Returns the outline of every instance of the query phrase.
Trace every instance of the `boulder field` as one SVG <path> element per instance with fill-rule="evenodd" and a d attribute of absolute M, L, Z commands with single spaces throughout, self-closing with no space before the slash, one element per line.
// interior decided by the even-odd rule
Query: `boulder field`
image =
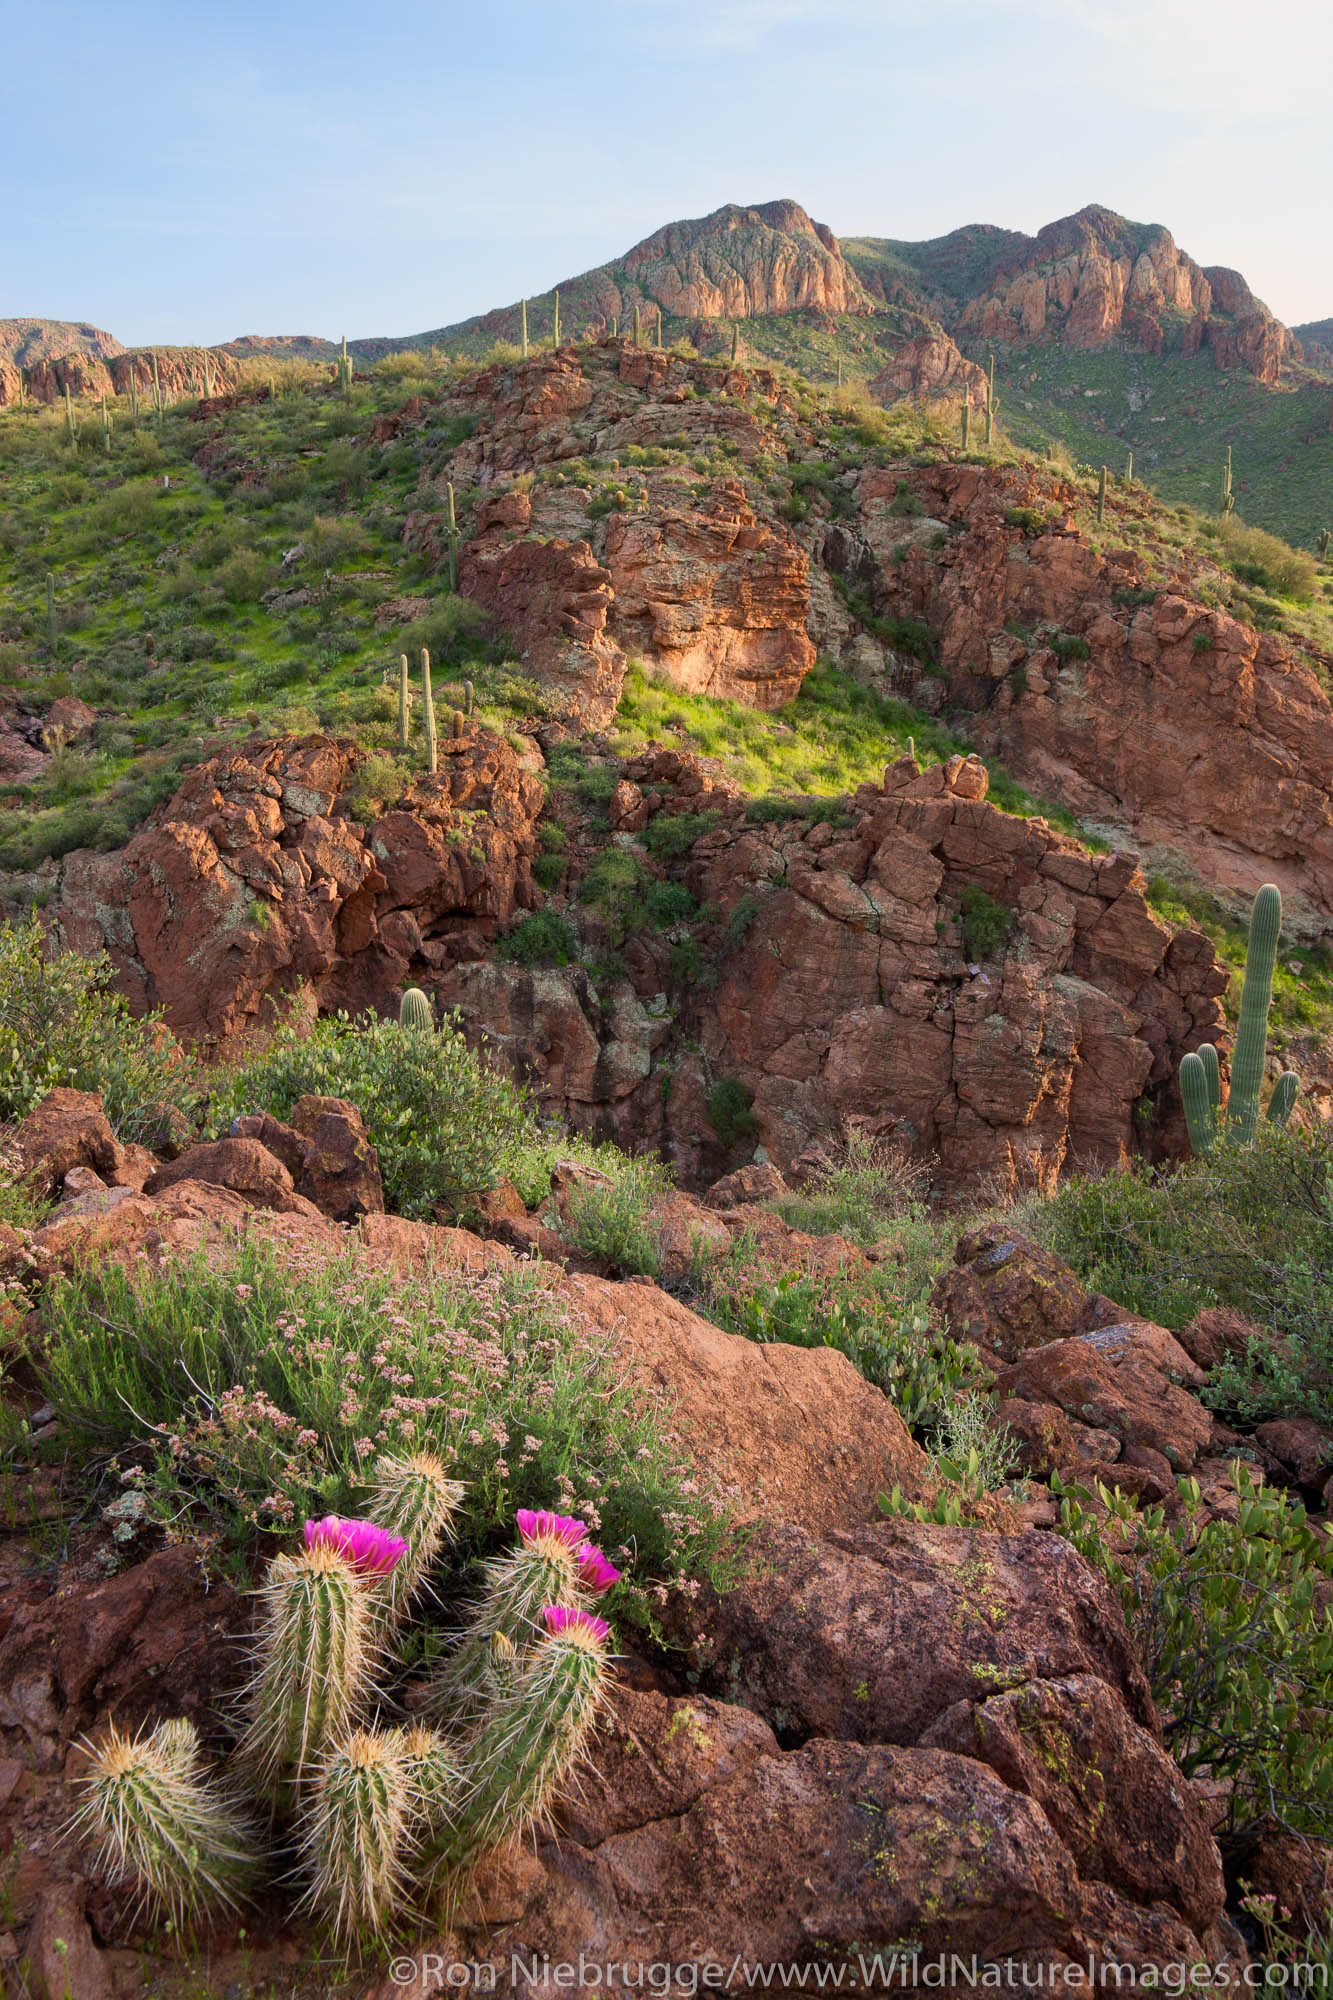
<path fill-rule="evenodd" d="M 547 1278 L 606 1335 L 751 1533 L 737 1586 L 672 1598 L 662 1613 L 670 1645 L 627 1656 L 584 1777 L 534 1843 L 498 1854 L 481 1870 L 454 1934 L 427 1947 L 492 1969 L 499 1990 L 528 1990 L 514 1962 L 721 1963 L 720 1987 L 741 1991 L 744 1965 L 841 1963 L 913 1941 L 921 1954 L 1023 1960 L 1050 1973 L 1100 1956 L 1145 1971 L 1189 1960 L 1237 1981 L 1247 1948 L 1230 1920 L 1210 1798 L 1172 1763 L 1130 1633 L 1106 1584 L 1050 1526 L 1054 1509 L 1037 1501 L 993 1529 L 882 1518 L 875 1497 L 895 1483 L 911 1496 L 932 1491 L 931 1467 L 885 1399 L 838 1352 L 752 1344 L 718 1329 L 645 1280 L 616 1283 L 550 1263 Z M 0 1828 L 20 1856 L 8 1915 L 36 1966 L 56 1934 L 86 1968 L 79 1996 L 175 1993 L 169 1959 L 147 1986 L 126 1904 L 87 1879 L 87 1856 L 63 1834 L 80 1735 L 113 1711 L 124 1723 L 184 1712 L 214 1733 L 237 1678 L 250 1601 L 201 1568 L 202 1549 L 147 1537 L 116 1574 L 97 1562 L 97 1529 L 79 1532 L 65 1565 L 47 1573 L 8 1559 L 0 1588 Z M 59 1090 L 33 1112 L 16 1138 L 24 1166 L 59 1199 L 40 1229 L 0 1244 L 4 1268 L 32 1289 L 88 1253 L 159 1263 L 258 1230 L 302 1260 L 354 1253 L 405 1272 L 489 1268 L 514 1256 L 501 1242 L 364 1208 L 350 1235 L 336 1158 L 356 1167 L 368 1203 L 374 1162 L 351 1108 L 321 1099 L 284 1126 L 191 1151 L 166 1164 L 115 1142 L 96 1098 Z M 1023 1405 L 1054 1455 L 1137 1489 L 1144 1468 L 1191 1466 L 1215 1509 L 1235 1509 L 1225 1455 L 1241 1450 L 1294 1488 L 1323 1476 L 1332 1440 L 1284 1440 L 1289 1459 L 1230 1434 L 1190 1394 L 1202 1371 L 1169 1334 L 1083 1293 L 1072 1274 L 1032 1244 L 993 1233 L 963 1242 L 940 1296 L 958 1326 L 1007 1368 L 1005 1414 Z M 216 1966 L 301 1964 L 305 1933 L 274 1913 L 258 1947 L 225 1928 L 208 1944 Z M 1272 1841 L 1254 1859 L 1288 1895 L 1321 1861 Z M 17 1477 L 10 1514 L 19 1528 L 58 1506 L 48 1474 Z M 309 1171 L 310 1134 L 321 1140 L 325 1176 L 300 1197 L 280 1152 Z M 387 1997 L 393 1986 L 374 1973 L 318 1991 Z M 722 1190 L 703 1218 L 743 1213 L 745 1185 Z M 1078 1364 L 1098 1389 L 1068 1389 Z"/>

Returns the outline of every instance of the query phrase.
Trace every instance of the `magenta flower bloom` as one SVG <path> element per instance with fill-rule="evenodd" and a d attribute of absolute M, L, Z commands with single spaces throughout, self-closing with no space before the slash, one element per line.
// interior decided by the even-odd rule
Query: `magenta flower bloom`
<path fill-rule="evenodd" d="M 586 1524 L 572 1517 L 563 1516 L 547 1510 L 519 1509 L 515 1517 L 520 1537 L 528 1544 L 539 1538 L 551 1539 L 565 1544 L 572 1550 L 577 1550 L 586 1539 L 588 1531 Z"/>
<path fill-rule="evenodd" d="M 608 1622 L 596 1614 L 565 1606 L 548 1606 L 541 1613 L 550 1636 L 564 1638 L 587 1646 L 601 1648 L 611 1632 Z"/>
<path fill-rule="evenodd" d="M 618 1571 L 601 1550 L 589 1541 L 584 1541 L 577 1551 L 580 1581 L 596 1595 L 604 1594 L 621 1579 L 622 1572 Z"/>
<path fill-rule="evenodd" d="M 307 1549 L 325 1546 L 335 1549 L 365 1578 L 381 1578 L 390 1574 L 406 1552 L 407 1542 L 369 1521 L 329 1515 L 318 1521 L 306 1520 L 304 1534 Z"/>

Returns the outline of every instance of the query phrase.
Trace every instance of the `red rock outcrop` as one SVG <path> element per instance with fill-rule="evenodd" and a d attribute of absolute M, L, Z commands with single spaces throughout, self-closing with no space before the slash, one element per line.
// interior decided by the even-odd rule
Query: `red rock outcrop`
<path fill-rule="evenodd" d="M 807 553 L 787 530 L 757 519 L 738 480 L 716 480 L 705 502 L 656 508 L 645 515 L 618 515 L 607 524 L 607 562 L 615 594 L 610 625 L 621 646 L 685 691 L 738 700 L 763 708 L 777 708 L 795 696 L 816 658 L 806 627 L 809 608 Z"/>
<path fill-rule="evenodd" d="M 813 307 L 833 314 L 867 309 L 861 285 L 845 261 L 831 229 L 813 222 L 797 202 L 782 200 L 744 209 L 731 204 L 702 219 L 669 224 L 631 249 L 622 262 L 628 285 L 675 317 L 738 317 L 789 313 Z"/>
<path fill-rule="evenodd" d="M 107 948 L 133 1005 L 164 1008 L 173 1029 L 214 1039 L 235 1033 L 272 998 L 305 981 L 325 1006 L 385 1004 L 413 963 L 438 967 L 510 921 L 518 901 L 531 900 L 530 862 L 543 791 L 503 739 L 471 731 L 460 739 L 441 738 L 440 775 L 415 782 L 406 808 L 383 815 L 370 831 L 350 816 L 344 794 L 360 759 L 356 750 L 324 738 L 281 739 L 226 752 L 194 770 L 149 827 L 116 854 L 75 853 L 65 859 L 51 922 L 64 942 L 78 949 Z"/>
<path fill-rule="evenodd" d="M 1333 910 L 1333 710 L 1313 670 L 1281 640 L 1204 605 L 1182 588 L 1145 592 L 1146 567 L 1126 550 L 1100 552 L 1066 524 L 1073 495 L 1038 476 L 960 464 L 912 474 L 927 514 L 952 530 L 946 546 L 909 545 L 898 563 L 885 562 L 877 517 L 896 489 L 896 476 L 867 471 L 858 490 L 864 524 L 859 558 L 842 542 L 832 559 L 853 569 L 886 610 L 923 617 L 933 628 L 952 703 L 976 713 L 972 738 L 1041 795 L 1054 796 L 1087 819 L 1124 825 L 1139 847 L 1164 846 L 1187 858 L 1204 881 L 1250 893 L 1266 880 L 1277 881 L 1298 924 L 1302 902 L 1325 914 Z M 1005 516 L 1026 506 L 1051 517 L 1047 531 L 1034 536 Z M 1107 509 L 1136 504 L 1116 494 Z"/>
<path fill-rule="evenodd" d="M 116 345 L 114 353 L 75 350 L 36 360 L 25 369 L 22 379 L 23 393 L 31 400 L 50 404 L 62 398 L 67 388 L 72 398 L 127 396 L 133 380 L 141 397 L 152 395 L 155 377 L 165 399 L 171 402 L 208 393 L 217 395 L 234 389 L 239 381 L 239 367 L 231 357 L 200 348 L 163 348 L 126 351 Z M 0 405 L 19 400 L 20 378 L 16 368 L 0 367 Z"/>
<path fill-rule="evenodd" d="M 973 407 L 985 405 L 986 375 L 980 365 L 965 358 L 951 337 L 940 328 L 904 341 L 889 361 L 869 382 L 869 393 L 874 401 L 886 405 L 907 396 L 918 400 L 965 395 Z"/>
<path fill-rule="evenodd" d="M 626 669 L 626 655 L 606 630 L 613 595 L 610 572 L 598 563 L 587 541 L 546 540 L 474 541 L 464 548 L 460 563 L 460 589 L 492 614 L 519 650 L 523 663 L 540 682 L 555 693 L 567 718 L 589 728 L 605 728 L 616 712 Z M 501 496 L 521 504 L 525 495 Z M 520 511 L 511 505 L 506 519 Z"/>

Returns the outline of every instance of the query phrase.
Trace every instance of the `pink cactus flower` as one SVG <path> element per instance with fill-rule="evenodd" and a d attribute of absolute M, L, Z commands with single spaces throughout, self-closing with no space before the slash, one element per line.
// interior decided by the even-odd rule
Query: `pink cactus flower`
<path fill-rule="evenodd" d="M 616 1568 L 596 1545 L 586 1540 L 577 1550 L 580 1581 L 596 1595 L 603 1595 L 621 1580 L 622 1573 Z"/>
<path fill-rule="evenodd" d="M 304 1533 L 307 1550 L 324 1545 L 338 1550 L 362 1577 L 381 1578 L 390 1574 L 407 1551 L 405 1541 L 369 1521 L 329 1515 L 318 1521 L 306 1520 Z"/>
<path fill-rule="evenodd" d="M 541 1537 L 564 1543 L 572 1550 L 577 1550 L 586 1540 L 588 1531 L 585 1523 L 572 1517 L 560 1515 L 548 1510 L 519 1509 L 516 1515 L 516 1523 L 522 1540 L 529 1544 Z"/>
<path fill-rule="evenodd" d="M 564 1638 L 587 1646 L 601 1648 L 611 1632 L 608 1622 L 596 1614 L 565 1606 L 547 1606 L 541 1614 L 550 1636 Z"/>

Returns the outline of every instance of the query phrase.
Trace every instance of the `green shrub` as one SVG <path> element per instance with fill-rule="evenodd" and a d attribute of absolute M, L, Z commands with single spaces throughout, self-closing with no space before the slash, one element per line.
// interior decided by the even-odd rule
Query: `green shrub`
<path fill-rule="evenodd" d="M 1299 1413 L 1333 1424 L 1333 1155 L 1325 1138 L 1260 1122 L 1252 1147 L 1223 1147 L 1166 1175 L 1134 1170 L 1065 1184 L 1052 1198 L 1026 1205 L 1026 1227 L 1073 1266 L 1088 1287 L 1112 1295 L 1128 1308 L 1173 1329 L 1185 1326 L 1202 1307 L 1229 1306 L 1275 1334 L 1214 1371 L 1204 1399 L 1248 1421 Z"/>
<path fill-rule="evenodd" d="M 214 1128 L 222 1130 L 241 1113 L 267 1111 L 282 1119 L 305 1093 L 345 1097 L 357 1106 L 378 1153 L 387 1207 L 408 1216 L 430 1216 L 438 1203 L 458 1212 L 472 1197 L 496 1184 L 535 1135 L 525 1094 L 471 1051 L 457 1027 L 447 1023 L 434 1034 L 404 1033 L 397 1023 L 336 1014 L 319 1019 L 307 1035 L 284 1024 L 266 1049 L 226 1076 L 215 1091 Z"/>
<path fill-rule="evenodd" d="M 644 894 L 644 910 L 649 921 L 659 929 L 666 929 L 676 924 L 693 920 L 698 915 L 699 906 L 694 896 L 682 883 L 670 881 L 654 881 L 649 884 Z"/>
<path fill-rule="evenodd" d="M 639 858 L 622 848 L 611 847 L 598 856 L 580 883 L 578 893 L 580 902 L 599 910 L 614 943 L 620 943 L 639 920 L 646 878 L 643 864 Z"/>
<path fill-rule="evenodd" d="M 555 911 L 541 910 L 526 913 L 508 934 L 497 943 L 494 954 L 498 958 L 530 966 L 541 964 L 567 965 L 577 959 L 577 940 L 569 923 Z"/>
<path fill-rule="evenodd" d="M 247 1238 L 230 1256 L 175 1260 L 161 1271 L 96 1264 L 54 1284 L 44 1293 L 40 1377 L 74 1444 L 102 1454 L 135 1449 L 164 1518 L 220 1521 L 233 1534 L 257 1527 L 285 1532 L 305 1516 L 358 1513 L 355 1501 L 378 1451 L 433 1450 L 465 1484 L 460 1556 L 494 1548 L 519 1505 L 577 1507 L 610 1554 L 641 1580 L 706 1567 L 719 1530 L 711 1505 L 697 1496 L 668 1439 L 665 1412 L 622 1375 L 606 1334 L 554 1292 L 534 1265 L 481 1276 L 453 1272 L 402 1279 L 356 1253 L 303 1266 L 260 1241 Z"/>
<path fill-rule="evenodd" d="M 1060 1487 L 1062 1530 L 1115 1586 L 1163 1716 L 1166 1742 L 1185 1774 L 1223 1782 L 1229 1830 L 1239 1832 L 1276 1821 L 1296 1833 L 1328 1839 L 1333 1827 L 1333 1546 L 1308 1524 L 1304 1508 L 1288 1496 L 1256 1485 L 1238 1464 L 1239 1520 L 1208 1517 L 1195 1480 L 1179 1481 L 1182 1505 L 1169 1521 L 1161 1505 L 1137 1515 L 1129 1497 L 1099 1486 L 1097 1497 L 1112 1526 L 1109 1534 L 1085 1489 Z"/>
<path fill-rule="evenodd" d="M 656 859 L 668 864 L 685 856 L 698 839 L 715 828 L 721 819 L 721 813 L 715 810 L 698 813 L 688 813 L 670 816 L 659 814 L 649 821 L 641 836 L 643 844 Z"/>
<path fill-rule="evenodd" d="M 932 1277 L 947 1253 L 933 1254 L 937 1235 L 923 1196 L 923 1174 L 901 1152 L 853 1127 L 848 1130 L 841 1158 L 820 1164 L 798 1193 L 778 1203 L 780 1214 L 794 1226 L 815 1234 L 838 1233 L 870 1250 L 892 1233 L 895 1258 L 901 1263 L 904 1253 L 903 1237 L 913 1225 L 918 1229 Z"/>
<path fill-rule="evenodd" d="M 935 1424 L 955 1394 L 976 1384 L 982 1373 L 976 1352 L 932 1327 L 925 1298 L 904 1299 L 899 1275 L 890 1264 L 867 1272 L 831 1276 L 790 1271 L 774 1277 L 751 1245 L 742 1237 L 727 1260 L 711 1266 L 704 1275 L 704 1309 L 720 1326 L 754 1340 L 838 1349 L 895 1404 L 907 1425 L 919 1429 Z"/>
<path fill-rule="evenodd" d="M 1218 520 L 1217 530 L 1228 564 L 1240 580 L 1266 589 L 1278 597 L 1306 605 L 1313 600 L 1318 574 L 1316 562 L 1310 553 L 1293 548 L 1279 538 L 1260 529 L 1248 527 L 1233 515 Z"/>
<path fill-rule="evenodd" d="M 1074 659 L 1087 659 L 1090 655 L 1090 648 L 1087 640 L 1080 635 L 1057 631 L 1050 636 L 1049 644 L 1061 660 Z"/>
<path fill-rule="evenodd" d="M 558 1231 L 582 1256 L 611 1266 L 617 1273 L 645 1275 L 658 1281 L 663 1271 L 660 1231 L 649 1213 L 652 1203 L 671 1186 L 669 1176 L 661 1163 L 646 1157 L 603 1157 L 601 1164 L 608 1179 L 577 1181 L 569 1190 Z"/>
<path fill-rule="evenodd" d="M 34 914 L 24 922 L 0 925 L 0 1122 L 18 1122 L 53 1088 L 66 1087 L 100 1094 L 112 1128 L 122 1140 L 150 1139 L 160 1134 L 167 1106 L 174 1104 L 192 1118 L 201 1100 L 197 1070 L 155 1013 L 137 1020 L 114 986 L 114 969 L 104 952 L 88 957 L 72 952 L 47 953 L 46 936 Z"/>
<path fill-rule="evenodd" d="M 997 953 L 1009 935 L 1013 920 L 1011 910 L 993 899 L 979 883 L 966 884 L 960 897 L 965 949 L 970 960 L 984 960 Z"/>
<path fill-rule="evenodd" d="M 737 1077 L 729 1075 L 722 1077 L 707 1095 L 706 1114 L 719 1141 L 727 1150 L 737 1150 L 754 1138 L 760 1129 L 759 1121 L 752 1108 L 753 1092 Z"/>

